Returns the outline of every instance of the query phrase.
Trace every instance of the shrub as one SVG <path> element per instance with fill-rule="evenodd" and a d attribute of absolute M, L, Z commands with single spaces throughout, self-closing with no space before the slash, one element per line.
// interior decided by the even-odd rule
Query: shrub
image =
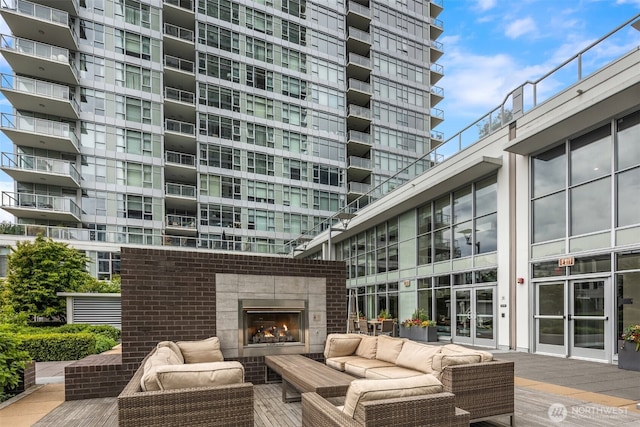
<path fill-rule="evenodd" d="M 95 348 L 95 352 L 98 354 L 112 349 L 117 343 L 116 341 L 107 336 L 98 334 L 94 336 L 96 340 Z"/>
<path fill-rule="evenodd" d="M 121 332 L 119 329 L 109 325 L 99 325 L 77 324 L 68 324 L 57 328 L 57 331 L 61 333 L 75 333 L 84 332 L 93 334 L 100 335 L 107 337 L 116 342 L 120 340 Z"/>
<path fill-rule="evenodd" d="M 14 389 L 19 385 L 20 375 L 24 370 L 28 361 L 30 361 L 29 354 L 20 348 L 20 340 L 14 335 L 4 333 L 0 333 L 0 395 L 4 395 L 3 391 Z M 2 396 L 0 396 L 0 401 L 2 401 Z"/>
<path fill-rule="evenodd" d="M 40 361 L 54 361 L 77 360 L 96 353 L 96 336 L 88 333 L 38 333 L 40 334 L 23 335 L 20 349 L 27 351 L 33 360 Z"/>

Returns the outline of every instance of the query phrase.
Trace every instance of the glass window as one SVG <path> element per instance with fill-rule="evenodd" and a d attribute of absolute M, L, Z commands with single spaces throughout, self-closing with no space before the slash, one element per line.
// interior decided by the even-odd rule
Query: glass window
<path fill-rule="evenodd" d="M 457 191 L 453 193 L 453 207 L 454 223 L 458 223 L 464 221 L 470 220 L 472 217 L 472 200 L 471 186 L 469 186 Z"/>
<path fill-rule="evenodd" d="M 611 149 L 610 126 L 607 125 L 584 136 L 571 141 L 570 167 L 571 175 L 571 185 L 576 185 L 609 174 L 611 170 Z"/>
<path fill-rule="evenodd" d="M 611 271 L 611 260 L 610 255 L 602 255 L 600 256 L 596 256 L 575 258 L 575 264 L 569 268 L 570 270 L 570 274 L 576 275 L 577 274 L 582 274 L 602 272 L 607 272 Z"/>
<path fill-rule="evenodd" d="M 606 178 L 571 189 L 570 196 L 571 228 L 571 235 L 578 235 L 591 232 L 609 229 L 611 225 L 611 195 L 610 178 Z M 558 214 L 552 210 L 548 216 Z"/>
<path fill-rule="evenodd" d="M 562 276 L 566 274 L 566 268 L 558 266 L 558 261 L 549 261 L 547 262 L 533 263 L 532 268 L 533 278 L 540 278 L 549 277 Z"/>
<path fill-rule="evenodd" d="M 423 206 L 418 209 L 418 234 L 422 234 L 428 232 L 432 230 L 432 225 L 431 221 L 432 217 L 431 212 L 431 202 L 427 205 Z"/>
<path fill-rule="evenodd" d="M 479 254 L 497 251 L 497 214 L 495 213 L 486 216 L 477 218 L 475 222 L 475 253 Z"/>
<path fill-rule="evenodd" d="M 497 211 L 497 176 L 493 176 L 476 183 L 475 188 L 475 215 L 480 216 Z"/>
<path fill-rule="evenodd" d="M 565 146 L 561 145 L 553 149 L 532 158 L 533 190 L 533 196 L 537 197 L 565 188 L 566 184 L 565 175 Z"/>
<path fill-rule="evenodd" d="M 533 242 L 540 242 L 565 237 L 566 224 L 565 201 L 565 192 L 561 192 L 538 199 L 533 201 Z"/>
<path fill-rule="evenodd" d="M 640 218 L 638 214 L 640 211 L 640 185 L 640 167 L 628 171 L 617 174 L 617 226 L 621 227 L 624 226 L 640 223 Z M 639 146 L 640 144 L 635 144 Z"/>
<path fill-rule="evenodd" d="M 617 121 L 617 128 L 618 132 L 617 137 L 617 170 L 621 170 L 636 165 L 640 165 L 640 110 Z"/>
<path fill-rule="evenodd" d="M 451 211 L 450 198 L 448 194 L 447 196 L 435 201 L 435 228 L 437 229 L 451 224 Z"/>

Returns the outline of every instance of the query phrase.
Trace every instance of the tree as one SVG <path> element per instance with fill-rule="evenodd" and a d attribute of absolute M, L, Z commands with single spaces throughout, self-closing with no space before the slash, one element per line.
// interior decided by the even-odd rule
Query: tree
<path fill-rule="evenodd" d="M 478 129 L 478 137 L 481 139 L 490 134 L 496 130 L 500 128 L 505 124 L 511 122 L 513 118 L 513 114 L 512 110 L 504 109 L 504 113 L 499 111 L 498 114 L 489 116 L 492 121 L 486 120 L 475 125 Z"/>
<path fill-rule="evenodd" d="M 59 292 L 73 292 L 95 279 L 90 274 L 87 270 L 88 257 L 83 253 L 65 244 L 39 235 L 33 242 L 29 241 L 18 242 L 15 248 L 11 248 L 12 253 L 8 256 L 7 275 L 2 287 L 2 299 L 4 311 L 26 314 L 31 321 L 35 317 L 43 317 L 50 319 L 63 318 L 65 313 L 65 299 L 55 295 Z"/>

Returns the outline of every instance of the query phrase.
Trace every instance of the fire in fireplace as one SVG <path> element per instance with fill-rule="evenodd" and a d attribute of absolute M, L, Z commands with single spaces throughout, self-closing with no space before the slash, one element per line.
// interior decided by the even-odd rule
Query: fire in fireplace
<path fill-rule="evenodd" d="M 308 331 L 306 315 L 306 301 L 292 300 L 241 300 L 240 305 L 240 319 L 241 317 L 239 348 L 239 353 L 243 356 L 303 352 L 308 346 Z"/>

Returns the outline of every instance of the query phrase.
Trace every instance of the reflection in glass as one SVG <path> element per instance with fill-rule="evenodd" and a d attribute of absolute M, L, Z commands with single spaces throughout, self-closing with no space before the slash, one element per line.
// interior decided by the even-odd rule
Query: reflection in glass
<path fill-rule="evenodd" d="M 483 217 L 477 218 L 475 222 L 475 253 L 479 254 L 497 251 L 497 214 L 494 213 Z"/>
<path fill-rule="evenodd" d="M 427 315 L 429 319 L 432 319 L 432 307 L 431 303 L 432 295 L 432 289 L 425 289 L 418 292 L 418 308 L 423 310 Z"/>
<path fill-rule="evenodd" d="M 453 193 L 453 207 L 454 223 L 458 223 L 462 221 L 470 220 L 472 217 L 472 199 L 471 186 L 466 187 Z"/>
<path fill-rule="evenodd" d="M 553 284 L 541 284 L 538 288 L 538 296 L 539 303 L 538 315 L 556 315 L 560 316 L 564 315 L 564 283 L 555 283 Z"/>
<path fill-rule="evenodd" d="M 565 146 L 561 145 L 553 149 L 532 158 L 533 188 L 533 196 L 538 197 L 564 188 L 566 183 L 565 176 L 566 165 L 565 164 Z"/>
<path fill-rule="evenodd" d="M 435 229 L 441 228 L 451 224 L 451 208 L 449 195 L 440 199 L 435 201 Z"/>
<path fill-rule="evenodd" d="M 533 201 L 533 241 L 536 243 L 565 237 L 565 224 L 566 220 L 565 207 L 565 192 L 561 192 L 538 199 Z"/>
<path fill-rule="evenodd" d="M 417 240 L 418 250 L 418 265 L 430 264 L 432 262 L 431 249 L 431 234 L 427 234 L 423 236 L 419 236 Z"/>
<path fill-rule="evenodd" d="M 451 334 L 450 288 L 435 289 L 436 314 L 435 312 L 438 335 L 443 335 L 450 336 Z"/>
<path fill-rule="evenodd" d="M 539 327 L 538 334 L 538 343 L 552 345 L 564 345 L 564 319 L 539 319 L 538 322 Z"/>
<path fill-rule="evenodd" d="M 476 291 L 476 338 L 489 339 L 494 339 L 493 316 L 494 309 L 493 296 L 493 289 L 480 289 Z"/>
<path fill-rule="evenodd" d="M 640 197 L 637 196 L 640 194 L 640 167 L 624 172 L 617 174 L 617 221 L 616 225 L 620 227 L 634 224 L 639 222 L 638 213 L 640 210 Z M 640 125 L 637 125 L 638 129 L 640 134 Z M 635 145 L 640 147 L 640 143 Z M 637 140 L 640 141 L 640 135 Z"/>
<path fill-rule="evenodd" d="M 640 144 L 637 143 L 640 141 L 640 110 L 617 121 L 617 126 L 618 130 L 617 137 L 617 145 L 616 156 L 617 170 L 622 170 L 632 166 L 640 164 Z"/>
<path fill-rule="evenodd" d="M 597 349 L 604 349 L 604 320 L 594 319 L 579 319 L 578 316 L 604 316 L 604 281 L 587 281 L 585 282 L 575 282 L 573 285 L 574 295 L 573 299 L 574 311 L 574 325 L 573 344 L 577 347 Z"/>
<path fill-rule="evenodd" d="M 460 290 L 456 292 L 456 336 L 470 337 L 471 333 L 470 329 L 471 323 L 471 290 Z"/>
<path fill-rule="evenodd" d="M 609 174 L 611 169 L 611 148 L 610 127 L 607 125 L 584 136 L 571 141 L 570 166 L 571 177 L 570 184 L 575 185 Z"/>
<path fill-rule="evenodd" d="M 473 245 L 472 238 L 472 221 L 468 221 L 463 223 L 456 225 L 453 230 L 454 236 L 454 249 L 453 258 L 458 258 L 470 256 L 472 255 L 472 249 Z"/>
<path fill-rule="evenodd" d="M 451 230 L 450 228 L 446 228 L 433 233 L 435 252 L 435 260 L 436 262 L 450 259 L 451 248 L 450 247 L 450 240 Z"/>
<path fill-rule="evenodd" d="M 571 236 L 608 229 L 609 229 L 611 224 L 611 195 L 610 178 L 605 178 L 600 180 L 571 189 L 570 196 L 571 228 Z"/>
<path fill-rule="evenodd" d="M 475 186 L 475 215 L 480 216 L 497 211 L 497 189 L 496 176 L 492 176 L 484 180 L 477 182 Z"/>

